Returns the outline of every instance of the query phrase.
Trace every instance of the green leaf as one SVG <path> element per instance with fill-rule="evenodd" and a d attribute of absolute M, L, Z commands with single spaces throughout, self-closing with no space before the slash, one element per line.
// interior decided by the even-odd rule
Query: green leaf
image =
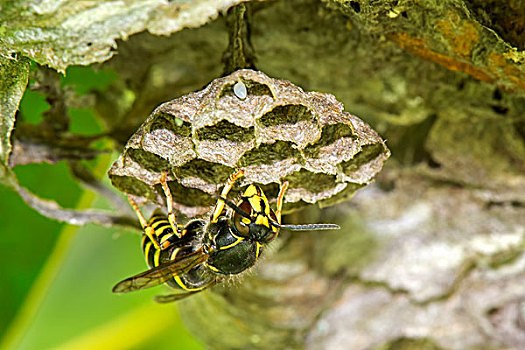
<path fill-rule="evenodd" d="M 0 298 L 7 301 L 0 311 L 0 349 L 44 349 L 48 348 L 81 349 L 105 348 L 169 349 L 175 344 L 185 349 L 201 349 L 182 326 L 178 314 L 172 305 L 154 305 L 153 295 L 166 292 L 162 287 L 124 296 L 118 296 L 111 293 L 111 287 L 121 279 L 146 268 L 140 249 L 140 237 L 137 230 L 133 232 L 87 225 L 80 227 L 58 223 L 40 216 L 25 205 L 18 195 L 6 188 L 0 188 L 0 212 L 2 216 L 2 233 L 0 237 L 0 286 Z M 81 190 L 69 173 L 66 165 L 61 162 L 55 165 L 43 164 L 16 167 L 16 171 L 21 183 L 41 198 L 52 197 L 62 205 L 82 209 L 89 207 L 108 209 L 108 203 L 102 198 Z M 94 171 L 99 177 L 111 162 L 108 155 L 98 158 Z"/>

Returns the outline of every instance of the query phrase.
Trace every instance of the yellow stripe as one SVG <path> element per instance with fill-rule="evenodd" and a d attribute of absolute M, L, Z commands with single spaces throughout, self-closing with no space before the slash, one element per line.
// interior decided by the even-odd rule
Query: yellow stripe
<path fill-rule="evenodd" d="M 160 256 L 161 250 L 159 249 L 157 249 L 154 254 L 155 254 L 154 257 L 154 265 L 155 267 L 160 265 Z"/>
<path fill-rule="evenodd" d="M 245 239 L 243 238 L 239 238 L 239 237 L 236 239 L 238 240 L 233 243 L 229 245 L 220 247 L 219 250 L 225 250 L 230 248 L 236 245 Z"/>
<path fill-rule="evenodd" d="M 210 269 L 215 272 L 219 272 L 219 270 L 215 267 L 208 264 L 205 265 Z"/>
<path fill-rule="evenodd" d="M 249 197 L 249 202 L 253 210 L 257 212 L 261 212 L 260 198 L 258 197 L 251 197 L 250 199 Z"/>
<path fill-rule="evenodd" d="M 255 224 L 259 225 L 263 225 L 267 227 L 269 227 L 269 222 L 267 217 L 262 215 L 258 215 L 255 221 Z"/>
<path fill-rule="evenodd" d="M 265 208 L 264 213 L 268 215 L 269 215 L 269 210 L 270 208 L 269 203 L 267 198 L 262 190 L 260 190 L 260 194 L 258 194 L 257 187 L 254 185 L 250 185 L 246 190 L 244 194 L 244 197 L 248 197 L 248 200 L 252 208 L 257 212 L 261 212 L 262 210 L 261 202 L 263 202 Z"/>
<path fill-rule="evenodd" d="M 155 222 L 159 220 L 166 219 L 168 219 L 164 217 L 159 215 L 152 215 L 149 220 L 149 224 L 151 225 Z"/>
<path fill-rule="evenodd" d="M 153 244 L 151 241 L 147 243 L 144 249 L 144 254 L 146 262 L 148 265 L 149 267 L 149 255 Z"/>
<path fill-rule="evenodd" d="M 170 256 L 170 259 L 173 260 L 175 259 L 177 255 L 180 250 L 180 248 L 177 248 L 173 250 Z"/>
<path fill-rule="evenodd" d="M 164 219 L 158 219 L 154 218 L 150 224 L 151 227 L 155 230 L 156 230 L 158 226 L 162 225 L 166 225 L 170 226 L 169 221 Z"/>
<path fill-rule="evenodd" d="M 262 246 L 259 242 L 256 242 L 257 247 L 256 258 L 257 259 L 259 257 Z"/>
<path fill-rule="evenodd" d="M 225 246 L 219 248 L 219 250 L 223 250 L 228 249 L 236 245 L 245 239 L 236 235 L 230 230 L 231 235 L 237 239 L 238 240 L 229 245 Z"/>
<path fill-rule="evenodd" d="M 256 185 L 251 184 L 246 190 L 244 193 L 244 197 L 251 197 L 255 195 L 257 195 L 257 190 L 255 186 Z"/>
<path fill-rule="evenodd" d="M 179 286 L 186 291 L 192 292 L 193 291 L 198 291 L 202 290 L 207 287 L 207 285 L 201 286 L 203 287 L 193 288 L 189 288 L 185 286 L 183 281 L 181 280 L 180 276 L 176 275 L 175 274 L 174 279 Z"/>
<path fill-rule="evenodd" d="M 159 241 L 159 244 L 161 244 L 171 237 L 172 235 L 173 237 L 173 233 L 169 232 L 166 232 L 168 228 L 164 228 L 161 232 L 158 232 L 160 230 L 157 230 L 157 236 Z"/>
<path fill-rule="evenodd" d="M 198 291 L 203 289 L 207 286 L 206 285 L 202 287 L 196 288 L 190 288 L 186 287 L 186 286 L 182 280 L 179 275 L 174 275 L 173 277 L 175 281 L 183 290 L 188 291 Z M 175 259 L 177 254 L 180 250 L 180 248 L 176 248 L 172 253 L 170 257 L 172 260 Z"/>
<path fill-rule="evenodd" d="M 154 230 L 156 235 L 159 236 L 165 233 L 166 230 L 171 229 L 171 227 L 168 223 L 168 225 L 160 225 L 155 228 L 155 230 Z"/>

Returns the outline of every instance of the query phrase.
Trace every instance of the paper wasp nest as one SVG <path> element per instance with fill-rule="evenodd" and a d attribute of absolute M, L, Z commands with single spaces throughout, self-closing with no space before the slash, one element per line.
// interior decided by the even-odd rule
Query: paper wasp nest
<path fill-rule="evenodd" d="M 167 171 L 177 210 L 191 218 L 208 211 L 215 201 L 218 190 L 236 168 L 242 168 L 245 174 L 232 193 L 251 183 L 259 183 L 271 199 L 277 195 L 279 183 L 286 180 L 290 185 L 285 197 L 285 209 L 289 210 L 315 203 L 322 206 L 331 205 L 350 197 L 355 191 L 369 183 L 380 170 L 390 153 L 381 137 L 368 125 L 358 118 L 343 111 L 343 105 L 331 95 L 317 92 L 307 92 L 287 81 L 273 79 L 260 72 L 249 70 L 239 70 L 228 76 L 214 80 L 204 89 L 162 104 L 152 113 L 128 142 L 122 154 L 108 172 L 114 186 L 124 192 L 163 204 L 163 197 L 159 179 L 162 171 Z"/>

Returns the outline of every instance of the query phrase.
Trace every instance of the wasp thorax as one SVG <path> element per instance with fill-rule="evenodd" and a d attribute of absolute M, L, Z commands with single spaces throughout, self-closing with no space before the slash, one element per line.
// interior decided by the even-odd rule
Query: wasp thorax
<path fill-rule="evenodd" d="M 240 70 L 227 76 L 212 81 L 206 88 L 160 105 L 129 140 L 123 153 L 110 170 L 109 175 L 114 186 L 124 192 L 164 204 L 162 188 L 158 185 L 161 171 L 168 172 L 169 186 L 173 194 L 174 210 L 191 218 L 206 213 L 214 203 L 220 187 L 235 169 L 242 169 L 245 175 L 235 186 L 234 191 L 239 191 L 254 183 L 260 184 L 270 199 L 276 197 L 280 183 L 288 182 L 290 186 L 284 201 L 287 212 L 316 202 L 322 206 L 332 205 L 352 196 L 356 190 L 371 182 L 389 156 L 389 152 L 380 136 L 369 126 L 357 117 L 343 111 L 343 105 L 331 95 L 317 92 L 306 92 L 290 82 L 271 78 L 260 72 L 251 70 Z M 236 225 L 240 233 L 247 231 L 242 220 Z M 256 221 L 256 225 L 270 226 Z"/>

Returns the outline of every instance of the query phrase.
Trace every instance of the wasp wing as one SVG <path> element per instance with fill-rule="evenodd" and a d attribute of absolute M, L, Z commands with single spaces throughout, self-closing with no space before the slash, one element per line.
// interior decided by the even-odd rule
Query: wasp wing
<path fill-rule="evenodd" d="M 126 279 L 120 282 L 114 286 L 112 291 L 115 293 L 124 293 L 152 287 L 164 283 L 174 276 L 189 272 L 192 268 L 204 262 L 208 259 L 208 255 L 203 252 L 202 248 L 188 255 L 182 256 L 141 273 Z"/>

